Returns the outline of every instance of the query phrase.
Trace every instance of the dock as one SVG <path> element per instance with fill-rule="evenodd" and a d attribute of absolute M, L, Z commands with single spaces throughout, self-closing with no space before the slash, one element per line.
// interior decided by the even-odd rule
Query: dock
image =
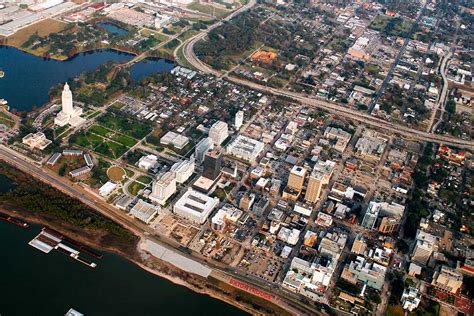
<path fill-rule="evenodd" d="M 70 239 L 68 239 L 60 233 L 48 228 L 43 228 L 41 232 L 32 240 L 28 243 L 33 247 L 47 254 L 51 252 L 54 249 L 92 268 L 96 268 L 97 264 L 85 258 L 80 256 L 80 250 L 76 249 L 77 247 L 90 255 L 99 259 L 103 256 L 86 247 Z"/>
<path fill-rule="evenodd" d="M 76 310 L 72 308 L 71 308 L 66 312 L 65 316 L 82 316 L 85 315 Z"/>
<path fill-rule="evenodd" d="M 0 212 L 0 219 L 13 224 L 20 227 L 25 229 L 29 227 L 29 224 L 26 222 L 11 216 L 7 214 L 3 213 Z"/>

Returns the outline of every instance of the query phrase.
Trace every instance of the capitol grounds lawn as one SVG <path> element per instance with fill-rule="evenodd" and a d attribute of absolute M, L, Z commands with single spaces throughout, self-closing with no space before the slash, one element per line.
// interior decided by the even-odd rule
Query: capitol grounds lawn
<path fill-rule="evenodd" d="M 70 141 L 74 144 L 84 148 L 87 148 L 97 153 L 105 156 L 111 158 L 116 159 L 122 155 L 130 148 L 120 143 L 106 139 L 99 135 L 92 133 L 88 131 L 82 131 L 70 137 Z"/>
<path fill-rule="evenodd" d="M 141 139 L 151 132 L 152 129 L 150 124 L 143 123 L 136 119 L 132 117 L 123 115 L 117 111 L 110 111 L 105 114 L 97 119 L 97 123 L 102 126 L 110 130 L 112 130 L 118 133 L 126 135 L 136 139 Z"/>
<path fill-rule="evenodd" d="M 14 34 L 8 37 L 6 44 L 14 47 L 21 48 L 22 44 L 26 42 L 34 33 L 37 33 L 39 36 L 44 37 L 52 33 L 56 33 L 61 31 L 66 28 L 67 24 L 63 22 L 53 19 L 47 19 L 26 27 L 19 30 Z"/>
<path fill-rule="evenodd" d="M 145 185 L 142 184 L 135 181 L 130 184 L 128 188 L 129 193 L 135 196 L 137 195 L 139 191 L 145 188 Z"/>
<path fill-rule="evenodd" d="M 139 176 L 136 180 L 136 181 L 146 184 L 150 183 L 152 180 L 153 179 L 147 176 Z"/>
<path fill-rule="evenodd" d="M 98 118 L 95 124 L 85 131 L 81 131 L 71 137 L 70 142 L 81 147 L 90 149 L 97 153 L 113 159 L 116 159 L 120 157 L 151 131 L 151 126 L 129 117 L 125 117 L 119 113 L 109 112 Z"/>

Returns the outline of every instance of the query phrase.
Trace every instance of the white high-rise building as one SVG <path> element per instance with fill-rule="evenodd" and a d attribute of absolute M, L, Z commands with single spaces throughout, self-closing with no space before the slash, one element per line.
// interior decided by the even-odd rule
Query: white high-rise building
<path fill-rule="evenodd" d="M 199 165 L 203 162 L 204 158 L 205 155 L 208 151 L 213 149 L 214 145 L 212 141 L 209 137 L 207 137 L 203 139 L 196 145 L 195 149 L 195 153 L 194 155 L 196 160 Z"/>
<path fill-rule="evenodd" d="M 184 183 L 190 178 L 193 173 L 195 169 L 195 160 L 193 156 L 190 160 L 182 160 L 177 162 L 171 167 L 171 171 L 175 173 L 176 181 L 176 182 L 180 183 Z"/>
<path fill-rule="evenodd" d="M 74 114 L 74 110 L 73 103 L 72 93 L 67 82 L 66 83 L 64 86 L 62 93 L 62 111 L 66 113 L 67 114 L 72 115 Z"/>
<path fill-rule="evenodd" d="M 74 127 L 79 126 L 85 122 L 85 120 L 79 116 L 82 115 L 82 108 L 73 106 L 73 100 L 72 93 L 67 82 L 64 86 L 62 93 L 62 109 L 57 115 L 55 119 L 55 124 L 60 126 L 64 126 L 68 124 Z"/>
<path fill-rule="evenodd" d="M 242 111 L 238 111 L 235 116 L 235 127 L 238 131 L 243 124 L 244 116 L 244 112 Z"/>
<path fill-rule="evenodd" d="M 228 124 L 222 121 L 217 121 L 217 122 L 213 124 L 209 130 L 209 136 L 214 144 L 218 146 L 229 136 L 228 131 Z"/>
<path fill-rule="evenodd" d="M 151 196 L 149 196 L 150 200 L 161 205 L 165 205 L 167 200 L 176 192 L 176 181 L 175 172 L 169 171 L 164 174 L 156 181 L 153 183 Z"/>

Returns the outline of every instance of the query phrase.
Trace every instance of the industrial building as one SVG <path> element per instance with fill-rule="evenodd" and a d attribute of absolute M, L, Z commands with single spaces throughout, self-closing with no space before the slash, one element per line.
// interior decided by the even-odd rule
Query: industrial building
<path fill-rule="evenodd" d="M 69 174 L 72 178 L 75 178 L 84 175 L 88 174 L 92 169 L 88 166 L 83 166 L 83 167 L 70 171 Z"/>
<path fill-rule="evenodd" d="M 165 145 L 171 145 L 177 149 L 181 150 L 182 149 L 189 143 L 189 138 L 187 137 L 171 131 L 168 131 L 160 140 L 160 144 Z"/>
<path fill-rule="evenodd" d="M 107 182 L 99 188 L 99 195 L 103 197 L 107 197 L 108 196 L 116 189 L 117 185 L 114 183 L 110 181 Z"/>
<path fill-rule="evenodd" d="M 157 214 L 160 208 L 156 206 L 139 199 L 137 203 L 131 208 L 130 213 L 131 215 L 147 224 L 149 224 L 151 221 Z"/>
<path fill-rule="evenodd" d="M 463 275 L 459 272 L 447 266 L 441 266 L 435 273 L 433 277 L 432 285 L 441 290 L 449 292 L 456 295 L 462 286 L 463 280 Z"/>
<path fill-rule="evenodd" d="M 368 286 L 377 290 L 381 290 L 385 280 L 385 276 L 387 268 L 383 266 L 373 262 L 368 262 L 365 258 L 361 256 L 357 256 L 355 260 L 350 263 L 348 271 L 359 281 L 366 284 Z"/>
<path fill-rule="evenodd" d="M 217 213 L 212 217 L 211 222 L 211 227 L 215 230 L 221 230 L 225 228 L 227 222 L 234 223 L 235 223 L 239 220 L 243 213 L 243 211 L 235 207 L 230 204 L 226 204 L 220 209 L 219 209 Z"/>

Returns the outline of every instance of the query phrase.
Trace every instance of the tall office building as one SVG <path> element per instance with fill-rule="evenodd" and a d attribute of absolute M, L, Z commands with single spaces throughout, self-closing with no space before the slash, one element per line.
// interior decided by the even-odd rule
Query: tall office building
<path fill-rule="evenodd" d="M 425 265 L 429 260 L 432 254 L 437 248 L 436 244 L 437 242 L 436 237 L 428 233 L 418 229 L 416 237 L 416 243 L 412 252 L 411 258 L 413 262 L 419 263 Z"/>
<path fill-rule="evenodd" d="M 301 193 L 303 186 L 305 178 L 306 173 L 306 169 L 302 167 L 298 166 L 294 166 L 290 172 L 287 185 L 283 191 L 282 196 L 285 200 L 297 201 Z"/>
<path fill-rule="evenodd" d="M 253 204 L 255 200 L 255 194 L 251 193 L 245 193 L 241 198 L 239 202 L 239 208 L 245 211 L 249 211 Z"/>
<path fill-rule="evenodd" d="M 149 197 L 152 201 L 161 205 L 165 205 L 167 200 L 176 192 L 176 177 L 174 172 L 169 171 L 164 174 L 156 181 L 153 184 L 152 188 L 152 192 Z"/>
<path fill-rule="evenodd" d="M 218 121 L 212 125 L 209 130 L 209 136 L 214 144 L 218 146 L 229 136 L 228 131 L 228 124 L 222 121 Z"/>
<path fill-rule="evenodd" d="M 235 116 L 235 123 L 234 123 L 236 130 L 239 130 L 240 128 L 243 124 L 244 116 L 244 112 L 242 111 L 238 111 Z"/>
<path fill-rule="evenodd" d="M 205 138 L 204 138 L 196 145 L 195 150 L 195 158 L 197 163 L 200 164 L 203 162 L 205 154 L 210 150 L 213 149 L 214 145 L 211 139 L 212 138 L 207 137 Z"/>
<path fill-rule="evenodd" d="M 220 148 L 216 148 L 212 150 L 207 152 L 204 157 L 203 167 L 203 171 L 202 176 L 208 179 L 215 180 L 220 175 L 222 163 L 222 151 Z"/>
<path fill-rule="evenodd" d="M 328 184 L 334 170 L 335 162 L 327 160 L 323 162 L 318 160 L 313 169 L 310 175 L 309 179 L 306 193 L 305 200 L 310 203 L 315 203 L 319 200 L 321 192 Z"/>
<path fill-rule="evenodd" d="M 302 167 L 298 166 L 294 166 L 290 172 L 290 173 L 287 186 L 300 192 L 303 186 L 306 173 L 306 169 Z"/>

